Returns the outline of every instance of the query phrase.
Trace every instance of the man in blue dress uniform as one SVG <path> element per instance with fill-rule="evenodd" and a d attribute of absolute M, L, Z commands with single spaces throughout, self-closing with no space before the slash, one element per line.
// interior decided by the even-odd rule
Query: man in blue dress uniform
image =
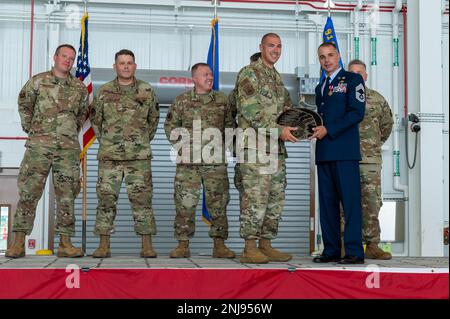
<path fill-rule="evenodd" d="M 361 159 L 358 124 L 364 119 L 365 105 L 365 87 L 363 79 L 359 74 L 347 72 L 339 64 L 340 56 L 334 44 L 330 42 L 319 45 L 318 52 L 321 68 L 326 72 L 326 78 L 315 88 L 316 104 L 324 124 L 315 128 L 311 139 L 317 138 L 316 151 L 316 162 L 318 174 L 319 203 L 320 207 L 320 220 L 324 245 L 324 249 L 321 255 L 312 261 L 319 263 L 336 262 L 344 264 L 364 264 L 364 255 L 362 243 L 361 225 L 362 221 L 359 163 Z M 340 255 L 341 249 L 340 228 L 340 202 L 344 208 L 345 218 L 344 246 L 346 254 L 341 260 Z"/>

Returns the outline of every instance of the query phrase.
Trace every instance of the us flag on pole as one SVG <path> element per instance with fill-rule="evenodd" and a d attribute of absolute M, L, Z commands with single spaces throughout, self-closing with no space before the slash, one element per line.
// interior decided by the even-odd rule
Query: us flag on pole
<path fill-rule="evenodd" d="M 86 12 L 81 19 L 81 25 L 82 27 L 80 39 L 80 46 L 78 52 L 77 60 L 76 77 L 80 79 L 84 83 L 88 90 L 89 96 L 89 107 L 93 100 L 93 91 L 90 71 L 90 67 L 88 57 L 88 15 Z M 90 121 L 88 117 L 84 123 L 80 135 L 80 141 L 82 146 L 82 150 L 80 155 L 80 159 L 83 159 L 84 155 L 86 154 L 87 150 L 95 140 L 95 134 Z"/>

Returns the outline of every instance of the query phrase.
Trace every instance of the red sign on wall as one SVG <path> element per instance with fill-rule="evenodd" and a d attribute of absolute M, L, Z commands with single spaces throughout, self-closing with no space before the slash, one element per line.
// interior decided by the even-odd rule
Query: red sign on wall
<path fill-rule="evenodd" d="M 36 247 L 36 240 L 34 239 L 29 239 L 28 242 L 28 248 L 31 249 L 35 249 Z"/>
<path fill-rule="evenodd" d="M 170 84 L 177 85 L 190 86 L 194 84 L 191 78 L 185 77 L 160 77 L 160 84 Z"/>

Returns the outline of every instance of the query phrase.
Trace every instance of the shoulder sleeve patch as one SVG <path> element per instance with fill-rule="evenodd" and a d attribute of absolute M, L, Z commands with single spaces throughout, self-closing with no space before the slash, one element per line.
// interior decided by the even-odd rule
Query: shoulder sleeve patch
<path fill-rule="evenodd" d="M 364 101 L 365 103 L 365 88 L 363 83 L 361 83 L 356 87 L 355 92 L 356 96 L 355 96 L 358 101 L 363 103 Z"/>
<path fill-rule="evenodd" d="M 243 80 L 241 84 L 243 91 L 244 92 L 246 96 L 251 96 L 255 94 L 255 89 L 248 78 L 247 78 Z"/>

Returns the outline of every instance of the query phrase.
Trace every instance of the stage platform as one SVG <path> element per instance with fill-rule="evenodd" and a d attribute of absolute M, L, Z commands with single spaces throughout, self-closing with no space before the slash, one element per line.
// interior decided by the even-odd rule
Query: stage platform
<path fill-rule="evenodd" d="M 110 298 L 119 299 L 141 298 L 148 299 L 334 299 L 403 299 L 418 298 L 449 299 L 449 258 L 429 258 L 395 257 L 389 261 L 369 260 L 363 265 L 315 264 L 310 256 L 296 256 L 288 263 L 248 264 L 241 264 L 238 259 L 217 259 L 202 255 L 196 255 L 186 259 L 171 259 L 165 254 L 153 259 L 139 258 L 135 256 L 114 256 L 110 258 L 95 259 L 90 256 L 72 259 L 53 256 L 28 256 L 18 259 L 10 259 L 0 255 L 0 298 L 5 299 L 28 298 L 37 299 Z"/>

